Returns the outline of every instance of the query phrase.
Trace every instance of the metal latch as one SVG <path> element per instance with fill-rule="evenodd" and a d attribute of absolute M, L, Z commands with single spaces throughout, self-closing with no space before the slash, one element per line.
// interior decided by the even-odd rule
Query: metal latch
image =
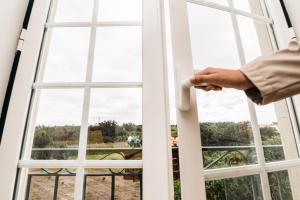
<path fill-rule="evenodd" d="M 17 48 L 18 51 L 22 51 L 23 50 L 23 46 L 26 35 L 27 30 L 23 28 L 20 35 L 18 43 Z"/>

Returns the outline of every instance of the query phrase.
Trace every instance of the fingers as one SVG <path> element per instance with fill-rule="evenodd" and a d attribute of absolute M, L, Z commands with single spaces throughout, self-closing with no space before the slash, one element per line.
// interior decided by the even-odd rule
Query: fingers
<path fill-rule="evenodd" d="M 213 85 L 209 85 L 205 86 L 195 86 L 195 88 L 204 90 L 205 91 L 218 91 L 222 90 L 222 87 L 217 86 Z"/>
<path fill-rule="evenodd" d="M 215 68 L 209 67 L 205 69 L 201 71 L 200 71 L 194 75 L 192 79 L 191 78 L 191 83 L 195 85 L 199 85 L 203 83 L 213 83 L 215 81 L 215 77 L 214 75 L 218 70 L 218 68 Z"/>
<path fill-rule="evenodd" d="M 208 67 L 203 70 L 197 73 L 197 74 L 202 75 L 206 75 L 214 73 L 218 71 L 218 68 Z"/>
<path fill-rule="evenodd" d="M 199 85 L 205 83 L 211 83 L 213 84 L 215 80 L 215 76 L 213 75 L 205 75 L 197 74 L 193 76 L 191 80 L 190 80 L 192 84 L 197 85 Z"/>

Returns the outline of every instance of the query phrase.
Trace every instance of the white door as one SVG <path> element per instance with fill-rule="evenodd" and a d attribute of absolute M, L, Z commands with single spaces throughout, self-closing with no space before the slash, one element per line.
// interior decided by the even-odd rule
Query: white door
<path fill-rule="evenodd" d="M 236 69 L 259 56 L 269 54 L 278 48 L 278 41 L 285 41 L 284 45 L 279 44 L 279 48 L 286 48 L 287 42 L 285 36 L 287 25 L 280 6 L 279 1 L 241 0 L 173 0 L 169 2 L 173 55 L 173 62 L 176 92 L 177 108 L 177 119 L 180 167 L 181 198 L 185 200 L 214 199 L 226 199 L 230 200 L 245 199 L 299 199 L 299 157 L 297 150 L 298 132 L 297 128 L 293 125 L 286 100 L 265 106 L 257 106 L 247 99 L 245 93 L 225 88 L 222 92 L 206 92 L 184 89 L 183 84 L 197 70 L 202 70 L 206 67 L 225 67 L 231 69 Z M 190 107 L 182 107 L 183 102 L 185 106 L 190 100 Z"/>
<path fill-rule="evenodd" d="M 161 0 L 43 0 L 34 2 L 33 8 L 28 28 L 25 32 L 24 43 L 7 117 L 0 149 L 1 165 L 1 180 L 0 199 L 146 199 L 172 199 L 173 194 L 171 164 L 171 153 L 169 147 L 169 125 L 167 102 L 165 91 L 166 83 L 164 59 Z"/>

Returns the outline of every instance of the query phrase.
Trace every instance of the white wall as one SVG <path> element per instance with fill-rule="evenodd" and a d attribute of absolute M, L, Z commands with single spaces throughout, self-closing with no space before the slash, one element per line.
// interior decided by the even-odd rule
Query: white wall
<path fill-rule="evenodd" d="M 16 49 L 19 35 L 22 28 L 22 25 L 28 3 L 28 0 L 0 0 L 0 114 L 1 112 L 4 98 L 11 69 Z"/>

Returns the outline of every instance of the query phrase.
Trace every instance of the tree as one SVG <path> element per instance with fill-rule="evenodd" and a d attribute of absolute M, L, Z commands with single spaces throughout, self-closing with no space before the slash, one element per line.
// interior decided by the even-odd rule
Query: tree
<path fill-rule="evenodd" d="M 35 135 L 33 145 L 34 148 L 42 148 L 50 146 L 53 142 L 53 138 L 51 134 L 50 134 L 45 131 L 39 131 L 41 132 L 36 132 Z"/>

